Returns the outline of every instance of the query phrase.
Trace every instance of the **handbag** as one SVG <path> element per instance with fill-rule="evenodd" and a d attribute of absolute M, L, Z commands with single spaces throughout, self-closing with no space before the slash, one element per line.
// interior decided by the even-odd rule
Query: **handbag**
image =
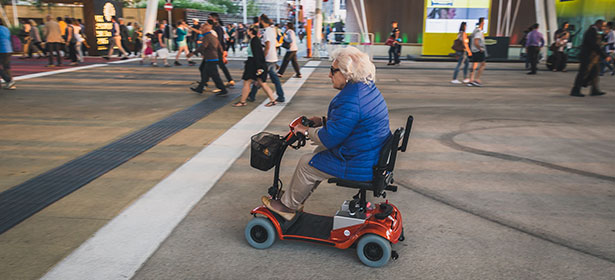
<path fill-rule="evenodd" d="M 452 48 L 454 50 L 460 52 L 465 50 L 465 48 L 461 39 L 455 39 Z"/>
<path fill-rule="evenodd" d="M 281 46 L 286 49 L 289 49 L 290 47 L 290 43 L 285 41 L 284 41 Z"/>
<path fill-rule="evenodd" d="M 391 37 L 387 39 L 385 43 L 385 45 L 392 46 L 393 46 L 394 42 L 395 42 L 394 38 Z"/>

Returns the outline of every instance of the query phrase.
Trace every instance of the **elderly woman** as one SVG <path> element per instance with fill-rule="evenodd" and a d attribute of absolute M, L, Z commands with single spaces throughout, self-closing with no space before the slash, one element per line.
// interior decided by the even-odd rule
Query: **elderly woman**
<path fill-rule="evenodd" d="M 282 196 L 280 200 L 272 200 L 267 197 L 262 198 L 264 205 L 288 220 L 293 219 L 297 210 L 301 208 L 314 189 L 324 180 L 335 177 L 348 180 L 361 181 L 371 181 L 373 176 L 373 167 L 377 162 L 380 150 L 390 133 L 388 111 L 385 100 L 374 84 L 375 76 L 375 67 L 371 62 L 368 55 L 353 47 L 335 50 L 331 55 L 333 60 L 329 75 L 335 89 L 341 90 L 332 100 L 329 105 L 326 124 L 321 117 L 311 117 L 317 127 L 311 128 L 300 125 L 295 128 L 296 133 L 307 134 L 311 139 L 318 146 L 314 152 L 302 156 L 293 175 L 289 188 Z"/>

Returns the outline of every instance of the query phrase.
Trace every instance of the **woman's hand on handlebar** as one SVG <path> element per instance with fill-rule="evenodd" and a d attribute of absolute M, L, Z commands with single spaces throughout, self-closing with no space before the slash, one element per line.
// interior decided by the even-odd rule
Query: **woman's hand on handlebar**
<path fill-rule="evenodd" d="M 301 124 L 296 124 L 298 125 L 294 127 L 294 131 L 295 135 L 301 135 L 306 136 L 307 130 L 308 132 L 308 127 L 305 126 Z"/>
<path fill-rule="evenodd" d="M 322 117 L 314 116 L 308 119 L 315 123 L 314 124 L 313 128 L 314 127 L 321 127 L 323 125 L 322 122 Z"/>

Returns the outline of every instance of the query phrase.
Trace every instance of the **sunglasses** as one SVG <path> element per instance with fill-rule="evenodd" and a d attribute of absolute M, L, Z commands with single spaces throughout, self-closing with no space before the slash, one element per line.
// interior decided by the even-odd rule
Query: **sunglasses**
<path fill-rule="evenodd" d="M 335 68 L 332 66 L 331 65 L 330 70 L 330 71 L 333 76 L 336 72 L 341 71 L 339 68 Z"/>

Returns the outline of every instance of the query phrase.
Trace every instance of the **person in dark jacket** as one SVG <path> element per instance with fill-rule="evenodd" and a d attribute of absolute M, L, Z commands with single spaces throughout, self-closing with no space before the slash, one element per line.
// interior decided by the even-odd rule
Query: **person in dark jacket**
<path fill-rule="evenodd" d="M 221 46 L 217 38 L 212 33 L 212 29 L 214 22 L 209 20 L 202 24 L 200 30 L 203 35 L 202 44 L 193 52 L 186 56 L 189 58 L 196 53 L 200 53 L 203 58 L 201 65 L 199 69 L 201 73 L 201 81 L 197 87 L 189 89 L 198 93 L 202 93 L 210 76 L 216 85 L 217 89 L 211 92 L 221 95 L 227 94 L 227 91 L 219 75 L 217 67 L 219 60 L 227 58 L 217 56 L 221 50 Z"/>
<path fill-rule="evenodd" d="M 209 13 L 209 20 L 214 21 L 214 25 L 213 29 L 216 33 L 221 47 L 222 47 L 222 51 L 217 55 L 222 58 L 222 57 L 227 58 L 227 52 L 223 50 L 225 50 L 225 41 L 224 36 L 225 32 L 222 27 L 222 23 L 218 14 L 216 13 Z M 228 82 L 227 85 L 230 86 L 234 86 L 235 83 L 230 73 L 227 68 L 225 63 L 220 60 L 218 65 L 223 72 Z"/>
<path fill-rule="evenodd" d="M 119 20 L 120 28 L 121 44 L 123 49 L 126 50 L 128 55 L 132 54 L 131 53 L 129 46 L 131 39 L 129 35 L 129 31 L 127 27 L 124 23 L 125 23 L 123 19 L 121 17 Z"/>
<path fill-rule="evenodd" d="M 260 87 L 264 89 L 270 100 L 271 101 L 264 106 L 269 107 L 277 104 L 273 92 L 265 82 L 267 77 L 265 57 L 264 53 L 258 33 L 259 32 L 257 26 L 252 26 L 248 31 L 248 35 L 250 38 L 250 43 L 247 50 L 248 58 L 245 64 L 244 72 L 242 78 L 244 82 L 240 101 L 232 105 L 235 107 L 242 107 L 247 105 L 246 101 L 250 92 L 250 87 L 255 80 Z"/>
<path fill-rule="evenodd" d="M 581 87 L 586 87 L 591 85 L 591 96 L 596 96 L 603 95 L 606 93 L 599 90 L 599 61 L 606 56 L 601 45 L 601 37 L 598 32 L 604 30 L 605 24 L 603 20 L 597 20 L 594 25 L 590 26 L 584 34 L 582 45 L 578 57 L 580 61 L 579 72 L 578 72 L 572 89 L 570 95 L 572 96 L 581 97 L 585 96 L 580 91 Z"/>
<path fill-rule="evenodd" d="M 285 219 L 292 220 L 296 214 L 319 183 L 333 177 L 348 180 L 367 182 L 373 180 L 373 168 L 377 163 L 380 151 L 386 140 L 391 136 L 388 111 L 386 103 L 382 95 L 374 83 L 375 79 L 375 66 L 370 60 L 368 55 L 353 47 L 336 49 L 330 56 L 333 60 L 329 76 L 335 89 L 341 90 L 332 100 L 329 105 L 326 124 L 322 122 L 322 117 L 312 117 L 311 120 L 315 122 L 316 128 L 299 125 L 295 128 L 295 133 L 305 135 L 318 145 L 314 152 L 302 156 L 296 168 L 289 187 L 279 200 L 273 200 L 267 197 L 262 197 L 262 202 L 267 208 L 280 215 Z"/>

